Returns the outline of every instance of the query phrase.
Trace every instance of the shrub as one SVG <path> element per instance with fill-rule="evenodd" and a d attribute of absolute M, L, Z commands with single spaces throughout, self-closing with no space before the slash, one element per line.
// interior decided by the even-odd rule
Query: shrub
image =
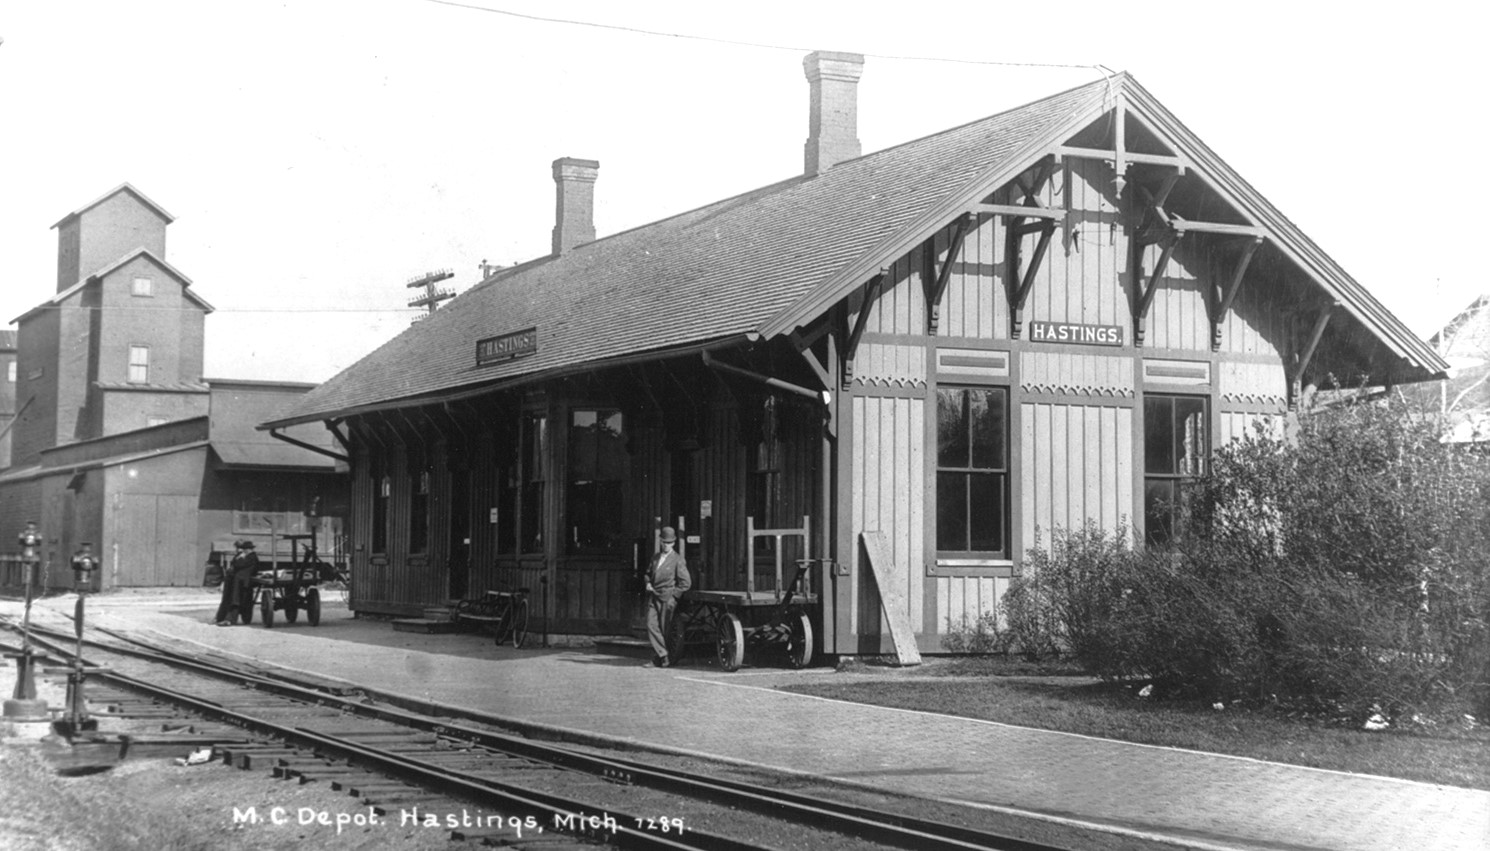
<path fill-rule="evenodd" d="M 946 634 L 942 638 L 942 647 L 951 653 L 983 654 L 1004 653 L 1008 651 L 1008 635 L 999 626 L 997 612 L 985 611 L 980 613 L 974 621 L 970 622 L 964 613 L 955 627 L 949 615 Z"/>
<path fill-rule="evenodd" d="M 1002 601 L 1013 644 L 1029 657 L 1067 651 L 1092 670 L 1105 667 L 1103 658 L 1121 646 L 1117 636 L 1110 632 L 1117 623 L 1112 613 L 1123 604 L 1122 597 L 1139 558 L 1130 548 L 1126 534 L 1120 531 L 1109 532 L 1090 522 L 1076 530 L 1054 529 L 1049 550 L 1040 547 L 1038 530 L 1034 548 L 1029 549 L 1020 575 L 1013 580 Z"/>
<path fill-rule="evenodd" d="M 1391 713 L 1490 712 L 1490 457 L 1440 442 L 1437 419 L 1395 401 L 1351 404 L 1305 416 L 1287 443 L 1259 433 L 1217 450 L 1207 475 L 1187 493 L 1183 531 L 1166 546 L 1133 553 L 1122 532 L 1105 532 L 1090 524 L 1075 530 L 1054 530 L 1050 549 L 1033 548 L 1004 600 L 1012 639 L 1026 653 L 1068 649 L 1088 671 L 1108 679 L 1147 677 L 1163 683 L 1165 692 L 1221 699 L 1248 697 L 1348 707 L 1363 715 L 1377 705 Z"/>

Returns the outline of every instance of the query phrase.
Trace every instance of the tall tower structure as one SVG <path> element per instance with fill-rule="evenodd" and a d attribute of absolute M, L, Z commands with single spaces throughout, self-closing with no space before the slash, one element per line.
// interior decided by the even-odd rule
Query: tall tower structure
<path fill-rule="evenodd" d="M 202 382 L 205 317 L 213 308 L 189 289 L 192 281 L 165 261 L 166 228 L 174 217 L 127 182 L 61 219 L 53 226 L 58 232 L 58 270 L 56 295 L 17 318 L 17 415 L 13 430 L 12 465 L 35 464 L 40 452 L 51 447 L 206 414 L 208 387 Z"/>

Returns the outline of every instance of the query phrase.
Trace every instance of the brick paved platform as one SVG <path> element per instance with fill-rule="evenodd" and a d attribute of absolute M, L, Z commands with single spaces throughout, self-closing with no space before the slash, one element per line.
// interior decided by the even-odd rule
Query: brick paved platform
<path fill-rule="evenodd" d="M 393 693 L 517 718 L 570 734 L 706 755 L 975 806 L 1033 813 L 1039 817 L 1205 848 L 1466 849 L 1490 849 L 1490 793 L 1127 743 L 924 713 L 857 705 L 776 691 L 776 683 L 910 675 L 745 668 L 730 675 L 708 667 L 646 668 L 636 659 L 579 648 L 497 648 L 483 636 L 396 633 L 387 622 L 357 620 L 332 602 L 319 625 L 214 627 L 210 622 L 216 594 L 189 588 L 173 594 L 126 594 L 89 598 L 90 623 L 142 629 Z M 72 597 L 43 600 L 34 616 L 49 619 L 72 610 Z M 0 610 L 13 615 L 20 606 L 0 602 Z"/>

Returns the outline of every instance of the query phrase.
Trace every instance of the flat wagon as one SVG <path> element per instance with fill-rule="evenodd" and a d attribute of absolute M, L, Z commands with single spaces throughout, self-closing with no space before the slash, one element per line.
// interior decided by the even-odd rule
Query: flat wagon
<path fill-rule="evenodd" d="M 810 519 L 804 515 L 801 528 L 755 529 L 753 518 L 747 518 L 747 563 L 745 591 L 690 589 L 681 596 L 675 609 L 669 640 L 669 656 L 680 661 L 691 651 L 712 652 L 723 671 L 735 671 L 743 664 L 747 649 L 754 654 L 783 656 L 790 668 L 803 668 L 811 662 L 815 649 L 813 622 L 820 622 L 819 598 L 810 581 L 823 561 L 806 557 L 794 560 L 787 579 L 782 544 L 784 538 L 801 536 L 804 555 L 810 546 Z M 775 584 L 772 590 L 756 590 L 755 571 L 759 538 L 773 538 Z"/>

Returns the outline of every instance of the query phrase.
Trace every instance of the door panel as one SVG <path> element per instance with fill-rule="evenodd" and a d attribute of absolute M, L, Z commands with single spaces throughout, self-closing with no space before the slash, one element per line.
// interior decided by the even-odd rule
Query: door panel
<path fill-rule="evenodd" d="M 156 496 L 156 531 L 154 576 L 156 585 L 188 586 L 201 582 L 202 564 L 198 559 L 197 546 L 197 498 L 193 496 L 173 495 Z"/>
<path fill-rule="evenodd" d="M 120 567 L 117 583 L 122 586 L 146 586 L 155 584 L 156 544 L 157 534 L 157 511 L 156 496 L 147 494 L 121 494 L 118 501 L 119 521 L 116 527 Z"/>

